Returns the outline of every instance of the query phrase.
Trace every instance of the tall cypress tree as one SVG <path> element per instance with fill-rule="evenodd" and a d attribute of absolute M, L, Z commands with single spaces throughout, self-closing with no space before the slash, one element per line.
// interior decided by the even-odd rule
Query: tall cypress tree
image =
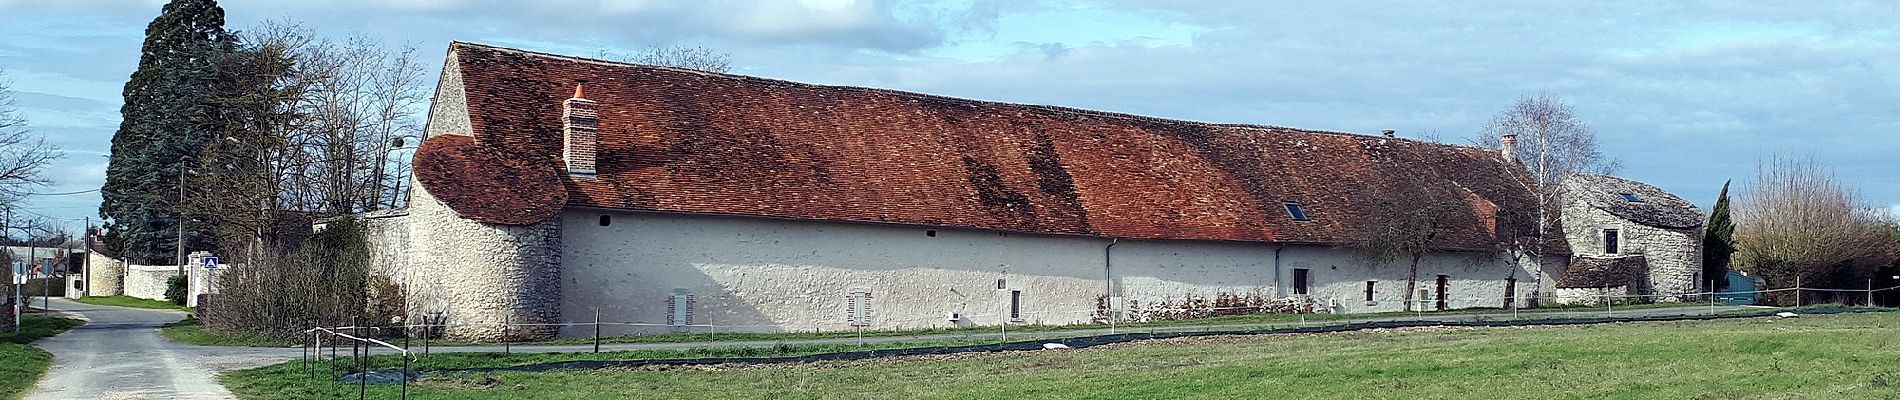
<path fill-rule="evenodd" d="M 121 128 L 114 134 L 100 214 L 109 221 L 112 232 L 107 245 L 134 263 L 172 264 L 181 205 L 192 197 L 188 178 L 183 177 L 218 125 L 228 123 L 217 118 L 218 95 L 207 88 L 216 86 L 219 55 L 236 49 L 236 41 L 224 28 L 224 13 L 215 0 L 172 0 L 148 26 L 139 65 L 125 86 Z M 183 237 L 186 250 L 208 249 L 210 242 L 202 232 L 206 227 L 189 227 Z"/>
<path fill-rule="evenodd" d="M 1709 221 L 1705 228 L 1703 263 L 1703 274 L 1706 280 L 1713 280 L 1716 291 L 1727 286 L 1727 274 L 1735 246 L 1733 235 L 1735 227 L 1730 216 L 1729 182 L 1725 182 L 1718 199 L 1711 212 Z"/>

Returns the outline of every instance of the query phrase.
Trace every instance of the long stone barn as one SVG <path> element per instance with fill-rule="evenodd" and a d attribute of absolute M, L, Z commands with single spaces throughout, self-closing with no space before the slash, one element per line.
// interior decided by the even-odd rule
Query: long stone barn
<path fill-rule="evenodd" d="M 1003 324 L 1071 324 L 1258 311 L 1374 312 L 1402 310 L 1411 257 L 1370 257 L 1384 218 L 1426 193 L 1453 199 L 1418 263 L 1418 304 L 1427 310 L 1501 306 L 1548 296 L 1569 255 L 1562 237 L 1541 239 L 1528 172 L 1496 150 L 1368 135 L 1257 125 L 1203 123 L 1059 107 L 1001 103 L 870 88 L 830 86 L 579 58 L 458 42 L 451 45 L 420 146 L 409 208 L 366 215 L 380 268 L 403 286 L 412 318 L 441 313 L 451 336 L 489 338 L 501 335 L 501 323 L 532 324 L 603 321 L 645 324 L 605 326 L 606 334 L 716 330 L 785 331 L 920 328 Z M 591 335 L 593 326 L 512 328 L 516 337 Z"/>

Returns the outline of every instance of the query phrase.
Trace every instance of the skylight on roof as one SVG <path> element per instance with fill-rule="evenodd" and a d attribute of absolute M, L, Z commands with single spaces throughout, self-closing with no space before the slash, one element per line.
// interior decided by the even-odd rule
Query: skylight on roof
<path fill-rule="evenodd" d="M 1628 202 L 1643 202 L 1643 199 L 1635 194 L 1631 193 L 1620 193 L 1623 199 Z"/>
<path fill-rule="evenodd" d="M 1309 217 L 1304 210 L 1302 205 L 1298 203 L 1286 202 L 1288 203 L 1283 203 L 1291 219 L 1295 221 L 1310 221 Z"/>

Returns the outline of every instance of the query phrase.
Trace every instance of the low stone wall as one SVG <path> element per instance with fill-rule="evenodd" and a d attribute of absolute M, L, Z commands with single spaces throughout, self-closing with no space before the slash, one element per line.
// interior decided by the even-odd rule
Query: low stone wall
<path fill-rule="evenodd" d="M 152 266 L 132 265 L 127 268 L 124 281 L 124 295 L 133 297 L 164 301 L 167 282 L 170 277 L 177 275 L 177 266 Z"/>
<path fill-rule="evenodd" d="M 1556 289 L 1557 294 L 1556 299 L 1559 304 L 1572 305 L 1602 305 L 1606 298 L 1613 299 L 1619 302 L 1626 302 L 1629 294 L 1628 286 L 1617 286 L 1605 288 L 1562 288 Z"/>

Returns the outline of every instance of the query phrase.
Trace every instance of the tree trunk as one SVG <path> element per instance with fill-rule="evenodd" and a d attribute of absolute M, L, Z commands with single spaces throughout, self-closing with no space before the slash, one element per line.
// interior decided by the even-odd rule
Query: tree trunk
<path fill-rule="evenodd" d="M 1416 291 L 1419 261 L 1422 257 L 1422 253 L 1414 253 L 1408 270 L 1407 283 L 1407 288 L 1402 297 L 1404 304 L 1405 311 L 1409 312 L 1413 311 L 1414 300 L 1413 296 L 1415 295 Z"/>

